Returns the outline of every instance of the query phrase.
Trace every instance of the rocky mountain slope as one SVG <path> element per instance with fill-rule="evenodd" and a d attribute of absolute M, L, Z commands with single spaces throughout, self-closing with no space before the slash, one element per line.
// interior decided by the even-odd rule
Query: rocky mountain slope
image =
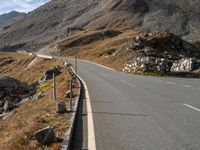
<path fill-rule="evenodd" d="M 11 12 L 6 14 L 0 15 L 0 27 L 4 27 L 16 22 L 17 21 L 23 18 L 23 16 L 24 18 L 26 14 L 25 13 L 15 12 L 17 11 L 13 11 Z"/>
<path fill-rule="evenodd" d="M 167 30 L 187 40 L 195 41 L 199 41 L 200 37 L 200 20 L 198 19 L 200 16 L 200 1 L 196 0 L 153 0 L 93 0 L 52 0 L 52 1 L 37 9 L 30 13 L 21 20 L 5 29 L 0 29 L 0 50 L 5 51 L 26 50 L 30 51 L 32 50 L 36 51 L 45 45 L 47 45 L 53 41 L 61 39 L 82 31 L 90 29 L 100 30 L 105 29 L 113 29 L 123 31 L 133 30 L 149 32 Z"/>

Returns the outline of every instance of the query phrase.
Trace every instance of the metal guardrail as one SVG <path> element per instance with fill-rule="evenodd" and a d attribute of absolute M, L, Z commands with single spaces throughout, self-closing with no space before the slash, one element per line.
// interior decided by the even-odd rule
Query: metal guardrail
<path fill-rule="evenodd" d="M 61 150 L 70 150 L 70 147 L 72 143 L 72 141 L 74 130 L 75 123 L 77 119 L 78 113 L 79 101 L 80 103 L 82 93 L 83 91 L 83 86 L 82 82 L 78 76 L 76 76 L 77 78 L 78 83 L 79 87 L 78 95 L 75 102 L 74 106 L 72 110 L 72 116 L 70 120 L 70 126 L 66 133 L 64 141 L 63 141 L 61 146 Z M 64 62 L 66 62 L 66 59 L 63 57 L 51 56 L 39 54 L 35 53 L 36 56 L 42 58 L 51 59 L 55 59 L 53 58 L 61 60 Z M 71 71 L 70 73 L 75 75 L 76 74 L 72 66 L 69 66 L 69 67 Z"/>
<path fill-rule="evenodd" d="M 69 150 L 71 145 L 73 136 L 74 128 L 78 113 L 79 101 L 80 103 L 82 90 L 83 89 L 82 84 L 79 78 L 77 76 L 77 79 L 79 87 L 78 95 L 76 99 L 75 104 L 72 110 L 73 110 L 73 112 L 72 116 L 70 120 L 70 126 L 66 134 L 66 138 L 64 140 L 62 144 L 61 150 Z M 70 66 L 70 67 L 74 74 L 75 74 L 75 73 L 74 69 Z"/>

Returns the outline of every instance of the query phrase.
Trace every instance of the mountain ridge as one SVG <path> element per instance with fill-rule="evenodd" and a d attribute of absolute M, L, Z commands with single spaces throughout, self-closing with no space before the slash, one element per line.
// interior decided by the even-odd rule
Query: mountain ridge
<path fill-rule="evenodd" d="M 31 12 L 19 22 L 12 25 L 6 30 L 0 29 L 0 50 L 7 49 L 5 48 L 20 45 L 25 45 L 19 49 L 30 51 L 36 51 L 56 40 L 68 36 L 68 32 L 77 33 L 83 30 L 94 29 L 98 30 L 107 29 L 114 29 L 122 31 L 127 30 L 133 30 L 147 32 L 168 31 L 180 36 L 189 41 L 195 42 L 200 40 L 200 21 L 197 19 L 200 15 L 200 2 L 196 0 L 192 1 L 188 0 L 174 0 L 176 1 L 168 0 L 154 0 L 156 1 L 148 0 L 98 0 L 94 1 L 88 0 L 53 0 L 48 3 Z M 11 50 L 16 50 L 15 47 Z"/>
<path fill-rule="evenodd" d="M 16 22 L 16 21 L 21 20 L 24 16 L 25 18 L 26 13 L 19 12 L 15 11 L 11 11 L 11 12 L 4 14 L 0 15 L 0 27 L 5 27 Z"/>

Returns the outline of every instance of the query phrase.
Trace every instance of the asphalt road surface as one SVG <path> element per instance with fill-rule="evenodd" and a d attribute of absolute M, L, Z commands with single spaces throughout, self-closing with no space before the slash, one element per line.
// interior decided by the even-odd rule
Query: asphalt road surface
<path fill-rule="evenodd" d="M 200 150 L 200 79 L 169 78 L 155 77 L 131 75 L 107 69 L 95 64 L 84 61 L 78 61 L 78 73 L 85 81 L 88 87 L 92 109 L 96 147 L 97 150 Z M 92 148 L 88 148 L 87 131 L 87 118 L 86 119 L 88 113 L 84 101 L 81 108 L 82 114 L 79 118 L 81 124 L 78 128 L 75 136 L 73 149 L 86 149 L 93 150 Z M 74 65 L 74 61 L 69 61 Z"/>

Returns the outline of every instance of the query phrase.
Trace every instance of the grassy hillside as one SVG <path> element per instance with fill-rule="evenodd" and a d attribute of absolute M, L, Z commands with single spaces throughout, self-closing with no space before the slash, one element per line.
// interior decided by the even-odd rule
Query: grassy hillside
<path fill-rule="evenodd" d="M 31 149 L 38 150 L 43 149 L 56 150 L 60 149 L 61 143 L 69 126 L 69 122 L 71 115 L 71 113 L 60 115 L 56 112 L 57 110 L 56 103 L 58 102 L 53 101 L 52 94 L 52 81 L 48 81 L 38 86 L 38 92 L 43 91 L 44 97 L 38 100 L 31 100 L 26 103 L 18 108 L 14 109 L 14 114 L 5 120 L 0 119 L 0 149 L 4 150 L 24 150 Z M 62 68 L 63 62 L 55 60 L 49 60 L 38 58 L 34 56 L 28 56 L 27 54 L 5 53 L 0 53 L 0 58 L 1 62 L 6 59 L 14 60 L 10 63 L 2 66 L 0 64 L 0 76 L 9 76 L 18 79 L 18 80 L 28 82 L 29 84 L 39 80 L 45 71 L 51 67 L 59 65 L 62 69 L 62 73 L 56 77 L 57 85 L 57 100 L 64 100 L 68 106 L 67 101 L 65 97 L 65 92 L 68 90 L 70 77 L 66 68 Z M 60 138 L 60 141 L 49 146 L 45 146 L 38 144 L 34 136 L 34 132 L 48 126 L 52 126 L 55 128 L 56 136 Z"/>

